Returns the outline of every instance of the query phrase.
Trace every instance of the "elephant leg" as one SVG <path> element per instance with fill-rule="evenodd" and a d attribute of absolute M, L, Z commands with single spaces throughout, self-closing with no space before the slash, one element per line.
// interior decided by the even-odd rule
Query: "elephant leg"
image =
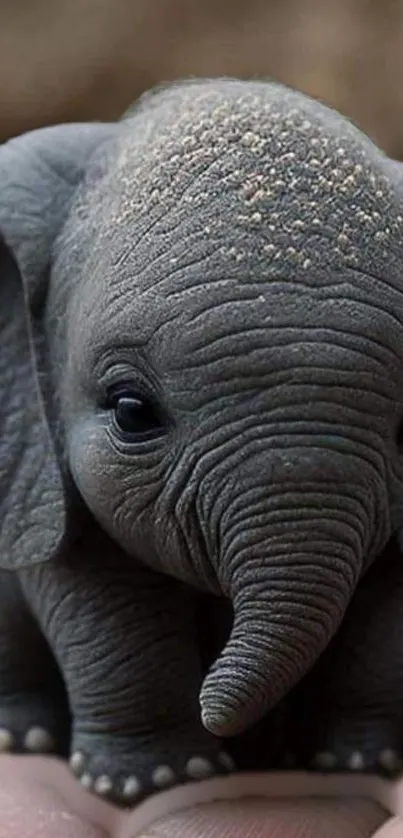
<path fill-rule="evenodd" d="M 130 559 L 98 529 L 80 541 L 73 553 L 51 564 L 24 571 L 24 589 L 39 617 L 66 680 L 73 718 L 71 766 L 85 787 L 122 805 L 129 805 L 164 787 L 225 773 L 232 769 L 231 762 L 221 750 L 220 742 L 202 727 L 198 703 L 201 669 L 195 631 L 195 593 L 176 581 L 156 573 Z"/>
<path fill-rule="evenodd" d="M 402 555 L 396 543 L 391 541 L 385 550 L 361 581 L 340 630 L 321 660 L 294 695 L 294 732 L 294 742 L 299 740 L 299 754 L 301 763 L 320 770 L 374 772 L 395 776 L 403 771 L 403 588 Z"/>
<path fill-rule="evenodd" d="M 69 714 L 66 694 L 58 667 L 49 647 L 36 621 L 28 609 L 20 588 L 17 574 L 0 572 L 0 751 L 44 753 L 51 752 L 63 755 L 67 754 L 69 737 Z"/>

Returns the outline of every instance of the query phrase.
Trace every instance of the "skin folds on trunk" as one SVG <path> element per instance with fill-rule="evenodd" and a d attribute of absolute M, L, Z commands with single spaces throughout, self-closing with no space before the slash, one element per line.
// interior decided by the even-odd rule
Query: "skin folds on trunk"
<path fill-rule="evenodd" d="M 200 696 L 203 723 L 208 730 L 220 736 L 236 735 L 258 720 L 284 696 L 313 665 L 327 645 L 339 626 L 362 570 L 364 524 L 372 512 L 361 496 L 350 489 L 349 499 L 322 486 L 322 492 L 305 492 L 305 497 L 286 495 L 272 509 L 266 500 L 267 511 L 252 528 L 232 526 L 232 534 L 225 545 L 225 554 L 221 572 L 221 583 L 232 601 L 234 609 L 234 622 L 228 643 L 205 679 Z"/>

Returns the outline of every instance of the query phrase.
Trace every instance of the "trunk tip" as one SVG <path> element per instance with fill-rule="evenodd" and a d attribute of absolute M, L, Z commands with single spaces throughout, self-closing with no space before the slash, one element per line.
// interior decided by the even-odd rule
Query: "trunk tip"
<path fill-rule="evenodd" d="M 221 730 L 224 721 L 225 724 L 225 717 L 213 711 L 212 713 L 209 709 L 202 708 L 201 713 L 201 717 L 202 723 L 205 729 L 212 734 L 218 736 L 222 736 Z"/>
<path fill-rule="evenodd" d="M 245 725 L 239 724 L 238 714 L 232 710 L 217 706 L 216 700 L 214 703 L 204 697 L 201 698 L 201 717 L 202 723 L 206 730 L 218 737 L 231 737 L 242 731 Z"/>

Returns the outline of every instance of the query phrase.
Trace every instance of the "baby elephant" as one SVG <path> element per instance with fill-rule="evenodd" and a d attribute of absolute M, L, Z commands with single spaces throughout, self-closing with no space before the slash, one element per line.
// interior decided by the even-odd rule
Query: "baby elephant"
<path fill-rule="evenodd" d="M 59 126 L 32 132 L 0 148 L 1 514 L 0 748 L 20 750 L 70 749 L 71 765 L 85 786 L 118 802 L 131 804 L 162 787 L 233 770 L 221 743 L 264 717 L 305 676 L 334 637 L 351 602 L 342 631 L 322 661 L 341 676 L 330 686 L 330 675 L 302 682 L 302 701 L 320 766 L 398 770 L 402 735 L 403 661 L 399 615 L 403 607 L 399 561 L 387 554 L 374 563 L 403 522 L 403 466 L 400 429 L 403 418 L 403 225 L 399 166 L 386 158 L 358 129 L 326 107 L 276 84 L 227 80 L 183 82 L 147 95 L 120 123 Z M 206 595 L 232 602 L 233 624 L 207 674 L 197 643 L 198 610 Z M 318 695 L 328 708 L 325 727 L 309 709 Z M 71 714 L 71 744 L 62 741 Z"/>

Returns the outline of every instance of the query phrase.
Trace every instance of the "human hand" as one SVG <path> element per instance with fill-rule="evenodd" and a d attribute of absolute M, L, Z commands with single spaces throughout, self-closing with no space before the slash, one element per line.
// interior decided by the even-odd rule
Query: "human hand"
<path fill-rule="evenodd" d="M 254 838 L 345 838 L 400 838 L 403 834 L 403 817 L 391 817 L 386 809 L 392 808 L 403 811 L 403 782 L 388 786 L 379 783 L 379 788 L 390 789 L 383 793 L 385 803 L 382 807 L 382 793 L 377 795 L 379 802 L 349 795 L 345 797 L 301 797 L 297 785 L 294 796 L 281 799 L 259 797 L 203 804 L 180 810 L 175 814 L 159 817 L 151 826 L 136 829 L 137 813 L 124 813 L 84 792 L 70 776 L 66 767 L 55 760 L 38 758 L 2 757 L 0 761 L 0 838 L 81 838 L 180 838 Z M 348 778 L 346 786 L 353 784 L 359 778 Z M 289 786 L 288 794 L 294 795 Z"/>

